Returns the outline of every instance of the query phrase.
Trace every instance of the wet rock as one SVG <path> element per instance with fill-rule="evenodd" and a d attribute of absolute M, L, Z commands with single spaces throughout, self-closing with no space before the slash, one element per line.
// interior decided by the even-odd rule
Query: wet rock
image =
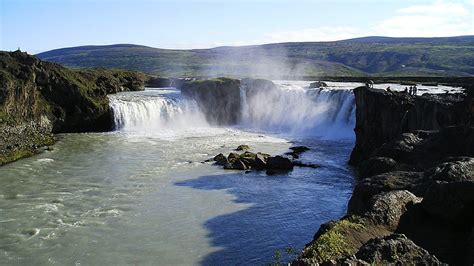
<path fill-rule="evenodd" d="M 267 164 L 267 158 L 270 157 L 266 155 L 261 153 L 257 153 L 255 157 L 255 166 L 257 169 L 261 169 L 266 168 Z"/>
<path fill-rule="evenodd" d="M 309 147 L 303 146 L 296 146 L 288 148 L 293 151 L 289 152 L 288 152 L 284 154 L 289 155 L 296 159 L 298 159 L 300 154 L 301 154 L 311 149 L 307 148 Z"/>
<path fill-rule="evenodd" d="M 243 151 L 250 150 L 250 147 L 247 145 L 240 145 L 234 150 L 239 151 Z"/>
<path fill-rule="evenodd" d="M 221 165 L 223 166 L 227 164 L 228 163 L 229 163 L 228 159 L 221 153 L 217 155 L 212 159 L 216 162 L 217 165 Z"/>
<path fill-rule="evenodd" d="M 412 241 L 402 234 L 393 234 L 385 237 L 372 239 L 362 246 L 356 254 L 356 258 L 362 260 L 371 264 L 380 265 L 392 264 L 399 265 L 409 264 L 422 265 L 439 265 L 440 261 L 434 256 L 424 249 L 418 246 Z"/>
<path fill-rule="evenodd" d="M 233 163 L 234 162 L 240 158 L 240 155 L 236 153 L 230 153 L 227 158 L 227 159 L 229 163 Z"/>
<path fill-rule="evenodd" d="M 248 168 L 242 160 L 238 159 L 232 163 L 229 163 L 224 166 L 224 169 L 231 170 L 247 170 Z"/>
<path fill-rule="evenodd" d="M 293 161 L 293 165 L 296 166 L 301 167 L 312 168 L 317 169 L 315 168 L 320 168 L 321 166 L 317 164 L 308 163 L 304 163 L 300 161 Z"/>
<path fill-rule="evenodd" d="M 271 157 L 271 156 L 267 158 L 267 168 L 270 170 L 292 170 L 293 168 L 293 164 L 291 160 L 285 157 L 279 156 Z"/>
<path fill-rule="evenodd" d="M 309 88 L 324 88 L 328 86 L 325 82 L 321 81 L 318 81 L 310 83 Z"/>
<path fill-rule="evenodd" d="M 361 179 L 362 178 L 370 177 L 371 176 L 388 172 L 395 171 L 397 167 L 397 162 L 391 158 L 383 157 L 374 157 L 364 161 L 360 164 L 358 168 Z"/>

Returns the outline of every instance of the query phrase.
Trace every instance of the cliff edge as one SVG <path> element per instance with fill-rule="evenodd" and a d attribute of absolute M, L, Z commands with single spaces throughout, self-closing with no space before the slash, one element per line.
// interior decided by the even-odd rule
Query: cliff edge
<path fill-rule="evenodd" d="M 57 64 L 42 61 L 35 57 L 19 51 L 13 52 L 0 52 L 0 165 L 34 154 L 40 147 L 53 144 L 53 133 L 100 131 L 106 131 L 112 129 L 113 121 L 107 94 L 130 90 L 142 90 L 148 76 L 137 72 L 116 70 L 95 69 L 91 70 L 76 70 L 68 69 Z"/>
<path fill-rule="evenodd" d="M 472 87 L 462 94 L 412 96 L 407 94 L 359 87 L 355 89 L 356 103 L 356 145 L 351 156 L 351 164 L 356 165 L 359 179 L 349 202 L 347 214 L 341 219 L 323 224 L 292 265 L 339 264 L 413 264 L 436 265 L 444 263 L 459 265 L 472 265 L 474 261 L 474 107 Z"/>

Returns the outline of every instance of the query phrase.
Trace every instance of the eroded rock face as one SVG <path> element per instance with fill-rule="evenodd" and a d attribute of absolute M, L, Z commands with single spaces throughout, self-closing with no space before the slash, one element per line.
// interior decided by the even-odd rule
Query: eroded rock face
<path fill-rule="evenodd" d="M 363 161 L 359 167 L 359 176 L 362 178 L 370 177 L 374 175 L 380 174 L 388 172 L 395 171 L 397 167 L 397 163 L 394 159 L 385 157 L 372 157 L 367 160 Z"/>
<path fill-rule="evenodd" d="M 367 208 L 369 209 L 364 216 L 369 218 L 377 224 L 381 224 L 387 226 L 391 230 L 395 230 L 398 226 L 401 216 L 407 211 L 407 206 L 421 202 L 422 199 L 417 197 L 409 191 L 403 190 L 397 190 L 384 193 L 378 194 L 371 199 L 370 206 Z"/>
<path fill-rule="evenodd" d="M 219 79 L 199 80 L 189 81 L 182 84 L 181 89 L 183 95 L 193 98 L 197 103 L 204 114 L 208 122 L 214 125 L 233 125 L 239 123 L 241 116 L 241 105 L 240 84 L 240 80 L 227 78 L 217 78 Z"/>
<path fill-rule="evenodd" d="M 35 153 L 35 146 L 50 145 L 53 141 L 51 133 L 101 131 L 111 130 L 114 125 L 107 94 L 130 90 L 138 90 L 143 89 L 146 76 L 138 72 L 100 69 L 88 70 L 71 70 L 56 64 L 42 61 L 26 53 L 17 51 L 15 52 L 0 52 L 0 123 L 2 144 L 0 146 L 0 161 L 6 162 Z"/>
<path fill-rule="evenodd" d="M 474 158 L 468 157 L 459 157 L 455 158 L 448 158 L 453 161 L 443 163 L 427 171 L 426 175 L 430 176 L 430 178 L 434 180 L 445 181 L 455 181 L 474 180 Z"/>
<path fill-rule="evenodd" d="M 355 129 L 356 137 L 356 144 L 351 156 L 350 163 L 356 165 L 368 158 L 372 152 L 383 144 L 391 141 L 399 137 L 402 133 L 411 132 L 418 130 L 437 130 L 450 125 L 466 124 L 469 121 L 471 114 L 466 102 L 463 97 L 458 98 L 428 95 L 429 96 L 412 96 L 405 93 L 391 92 L 382 90 L 370 89 L 366 87 L 359 87 L 354 90 L 356 101 L 356 125 Z"/>
<path fill-rule="evenodd" d="M 412 241 L 402 234 L 394 234 L 381 238 L 377 238 L 370 240 L 359 249 L 355 256 L 358 259 L 371 264 L 398 264 L 402 265 L 406 263 L 421 265 L 439 265 L 440 261 L 434 256 L 424 249 L 418 246 Z"/>
<path fill-rule="evenodd" d="M 370 208 L 370 204 L 372 197 L 380 193 L 395 190 L 407 190 L 417 195 L 422 194 L 423 190 L 422 181 L 423 183 L 423 173 L 402 171 L 395 171 L 373 176 L 362 180 L 358 183 L 354 189 L 353 194 L 348 204 L 348 214 L 362 214 Z"/>

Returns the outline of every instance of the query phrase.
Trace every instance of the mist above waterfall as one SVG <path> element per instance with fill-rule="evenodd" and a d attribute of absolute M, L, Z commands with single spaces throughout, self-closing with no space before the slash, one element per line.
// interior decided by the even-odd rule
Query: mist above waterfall
<path fill-rule="evenodd" d="M 220 47 L 214 49 L 216 53 L 212 58 L 208 60 L 206 67 L 200 70 L 203 76 L 230 76 L 243 78 L 246 77 L 274 79 L 296 79 L 304 76 L 308 76 L 311 71 L 314 73 L 314 65 L 304 61 L 297 60 L 289 56 L 285 48 L 281 47 L 277 49 L 268 49 L 264 46 L 251 46 L 249 47 Z"/>

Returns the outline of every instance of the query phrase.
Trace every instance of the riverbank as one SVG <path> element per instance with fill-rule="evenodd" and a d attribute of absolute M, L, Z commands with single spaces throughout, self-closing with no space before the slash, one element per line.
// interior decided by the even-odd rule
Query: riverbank
<path fill-rule="evenodd" d="M 403 263 L 410 262 L 426 264 L 448 263 L 453 264 L 470 264 L 474 262 L 473 254 L 474 242 L 473 230 L 474 226 L 474 148 L 473 99 L 470 91 L 461 96 L 438 95 L 411 96 L 405 93 L 391 92 L 360 87 L 355 89 L 356 103 L 356 144 L 349 162 L 357 167 L 359 179 L 349 202 L 347 215 L 337 221 L 332 221 L 322 225 L 314 238 L 292 264 L 301 265 L 320 263 L 338 264 L 345 263 L 370 264 Z"/>

